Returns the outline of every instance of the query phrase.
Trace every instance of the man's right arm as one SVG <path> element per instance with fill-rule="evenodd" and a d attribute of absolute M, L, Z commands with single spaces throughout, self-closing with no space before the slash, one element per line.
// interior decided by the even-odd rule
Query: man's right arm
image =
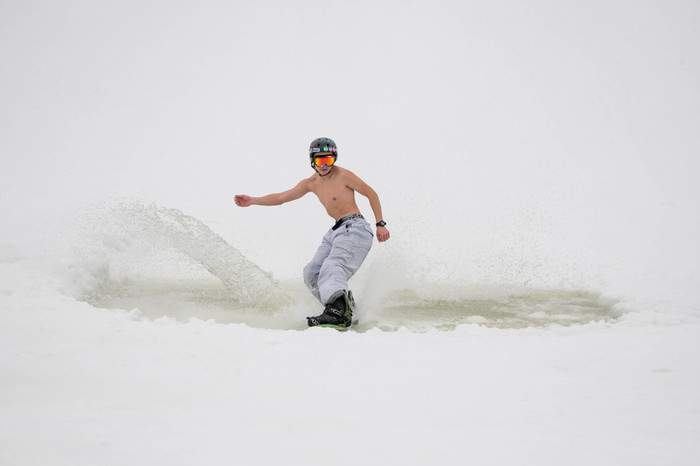
<path fill-rule="evenodd" d="M 237 206 L 243 207 L 247 207 L 251 205 L 274 206 L 279 205 L 301 198 L 310 191 L 308 184 L 308 178 L 300 182 L 293 188 L 284 192 L 271 194 L 260 197 L 253 197 L 246 195 L 237 195 L 233 198 Z"/>

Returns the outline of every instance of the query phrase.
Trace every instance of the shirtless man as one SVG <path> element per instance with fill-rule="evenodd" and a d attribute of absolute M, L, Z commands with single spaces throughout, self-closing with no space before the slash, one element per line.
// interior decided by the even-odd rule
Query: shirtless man
<path fill-rule="evenodd" d="M 298 199 L 310 192 L 314 193 L 336 223 L 325 235 L 319 248 L 311 261 L 304 269 L 304 281 L 312 293 L 326 307 L 321 315 L 307 318 L 308 325 L 338 328 L 346 328 L 351 325 L 354 300 L 348 286 L 348 281 L 360 267 L 371 248 L 373 233 L 369 224 L 360 213 L 355 201 L 355 191 L 367 197 L 376 219 L 376 229 L 378 242 L 389 240 L 390 234 L 383 219 L 380 201 L 376 192 L 351 171 L 335 165 L 338 155 L 337 147 L 334 141 L 328 138 L 319 138 L 312 141 L 309 151 L 311 166 L 316 172 L 310 177 L 302 180 L 293 188 L 283 192 L 259 197 L 235 195 L 235 203 L 242 208 L 252 205 L 275 206 Z"/>

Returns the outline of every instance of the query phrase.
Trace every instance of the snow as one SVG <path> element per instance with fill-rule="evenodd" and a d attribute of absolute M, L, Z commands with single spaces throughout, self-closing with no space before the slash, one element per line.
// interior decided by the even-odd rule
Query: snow
<path fill-rule="evenodd" d="M 0 238 L 0 465 L 265 464 L 575 464 L 695 465 L 700 454 L 700 204 L 700 141 L 700 9 L 695 2 L 493 2 L 267 2 L 64 2 L 0 3 L 0 183 L 3 187 Z M 309 173 L 304 147 L 319 135 L 333 137 L 339 145 L 340 160 L 379 192 L 393 239 L 374 246 L 364 266 L 351 283 L 358 300 L 360 323 L 348 332 L 304 328 L 304 317 L 321 310 L 301 283 L 301 271 L 331 222 L 311 196 L 278 208 L 235 208 L 234 193 L 262 194 L 287 189 Z M 358 199 L 361 210 L 371 218 L 368 202 Z"/>

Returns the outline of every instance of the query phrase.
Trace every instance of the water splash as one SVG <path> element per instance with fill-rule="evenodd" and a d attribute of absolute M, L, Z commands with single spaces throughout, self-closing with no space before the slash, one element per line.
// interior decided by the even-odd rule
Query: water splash
<path fill-rule="evenodd" d="M 300 282 L 279 283 L 201 221 L 176 209 L 131 203 L 99 208 L 87 216 L 81 229 L 91 240 L 80 240 L 80 260 L 74 267 L 90 277 L 82 299 L 100 308 L 139 310 L 134 314 L 151 320 L 166 317 L 184 321 L 194 317 L 224 323 L 243 323 L 257 328 L 305 329 L 305 316 L 317 314 L 322 310 Z M 414 331 L 451 330 L 464 323 L 499 328 L 547 327 L 553 325 L 566 326 L 598 321 L 614 321 L 621 315 L 615 303 L 595 292 L 576 289 L 538 289 L 506 285 L 485 285 L 421 279 L 413 282 L 400 274 L 388 273 L 388 266 L 411 269 L 394 256 L 389 260 L 381 253 L 350 283 L 358 296 L 357 331 L 376 329 L 391 331 L 404 328 Z"/>
<path fill-rule="evenodd" d="M 93 275 L 99 275 L 96 285 L 86 291 L 86 297 L 104 293 L 143 274 L 145 270 L 156 269 L 156 276 L 167 276 L 170 268 L 184 268 L 196 264 L 221 281 L 226 286 L 228 299 L 242 306 L 268 310 L 275 309 L 289 303 L 290 299 L 268 272 L 261 269 L 202 222 L 176 209 L 136 203 L 126 203 L 104 208 L 97 208 L 83 221 L 92 238 L 92 251 L 81 251 L 83 269 L 91 271 Z M 189 259 L 190 264 L 183 264 L 176 261 L 163 259 L 162 264 L 153 263 L 167 257 L 168 248 Z M 80 247 L 85 248 L 86 243 L 82 242 Z"/>

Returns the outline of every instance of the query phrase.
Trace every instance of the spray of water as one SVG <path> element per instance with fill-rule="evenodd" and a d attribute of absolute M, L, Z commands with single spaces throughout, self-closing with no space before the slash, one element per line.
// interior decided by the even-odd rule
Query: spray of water
<path fill-rule="evenodd" d="M 77 275 L 82 276 L 82 299 L 98 307 L 135 310 L 144 318 L 168 317 L 183 320 L 195 317 L 227 323 L 244 323 L 255 327 L 304 329 L 304 316 L 320 312 L 319 305 L 299 282 L 278 282 L 202 222 L 175 209 L 135 203 L 123 204 L 97 208 L 82 221 L 83 238 L 74 257 L 78 258 L 72 266 Z M 415 331 L 450 330 L 464 323 L 503 328 L 581 324 L 593 321 L 610 321 L 619 316 L 614 302 L 594 292 L 575 289 L 536 289 L 514 284 L 485 285 L 461 281 L 427 279 L 412 269 L 412 263 L 385 249 L 378 249 L 350 283 L 358 299 L 357 330 L 410 328 Z"/>
<path fill-rule="evenodd" d="M 89 231 L 89 240 L 80 242 L 78 256 L 84 268 L 97 277 L 91 289 L 86 290 L 86 295 L 91 297 L 108 295 L 118 289 L 122 290 L 135 283 L 151 283 L 150 290 L 156 295 L 170 289 L 191 289 L 193 284 L 200 282 L 205 278 L 215 277 L 224 285 L 225 291 L 209 284 L 204 287 L 219 295 L 217 299 L 234 303 L 238 306 L 268 311 L 289 303 L 290 299 L 270 274 L 262 270 L 202 222 L 175 209 L 135 203 L 125 203 L 114 206 L 97 208 L 83 221 L 83 230 Z M 209 276 L 195 273 L 197 268 L 206 270 Z M 180 282 L 190 283 L 184 288 Z"/>

